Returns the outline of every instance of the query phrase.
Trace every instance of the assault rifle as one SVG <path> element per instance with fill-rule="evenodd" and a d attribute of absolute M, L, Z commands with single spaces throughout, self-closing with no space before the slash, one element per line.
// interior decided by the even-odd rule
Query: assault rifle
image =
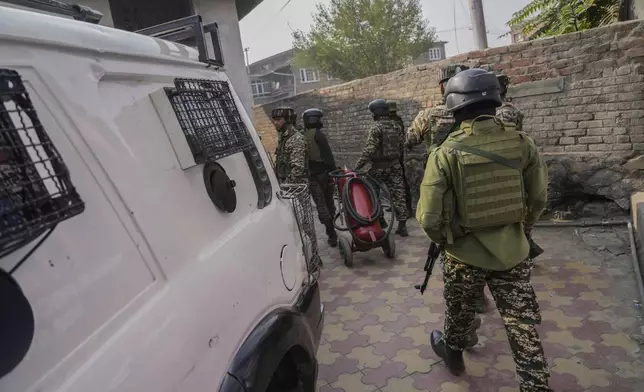
<path fill-rule="evenodd" d="M 425 292 L 435 264 L 441 255 L 443 249 L 434 242 L 432 242 L 429 248 L 426 263 L 424 267 L 424 270 L 426 273 L 423 283 L 420 285 L 415 285 L 415 289 L 420 290 L 422 296 Z"/>

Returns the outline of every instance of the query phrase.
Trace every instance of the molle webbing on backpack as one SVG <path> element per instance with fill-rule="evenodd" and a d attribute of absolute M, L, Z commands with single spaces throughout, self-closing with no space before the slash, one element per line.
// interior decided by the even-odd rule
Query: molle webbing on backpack
<path fill-rule="evenodd" d="M 308 128 L 302 132 L 307 145 L 308 157 L 309 161 L 314 162 L 321 162 L 323 161 L 321 153 L 318 145 L 315 139 L 315 137 L 317 130 L 313 128 Z"/>
<path fill-rule="evenodd" d="M 515 132 L 503 132 L 487 135 L 471 135 L 459 142 L 448 140 L 444 142 L 442 146 L 462 151 L 458 158 L 460 184 L 455 184 L 455 190 L 457 194 L 458 208 L 462 226 L 470 231 L 522 222 L 525 215 L 525 197 L 522 172 L 520 164 L 522 156 L 521 142 L 520 135 Z"/>
<path fill-rule="evenodd" d="M 381 131 L 381 140 L 379 156 L 374 158 L 374 161 L 399 161 L 400 157 L 400 152 L 402 148 L 402 141 L 401 132 L 402 132 L 394 122 L 390 120 L 380 121 L 379 124 Z"/>

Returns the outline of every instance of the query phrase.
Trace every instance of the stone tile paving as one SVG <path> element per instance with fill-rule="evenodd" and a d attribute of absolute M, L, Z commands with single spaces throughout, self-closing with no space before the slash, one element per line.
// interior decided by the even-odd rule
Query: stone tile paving
<path fill-rule="evenodd" d="M 318 391 L 371 392 L 444 391 L 518 392 L 514 365 L 502 321 L 493 307 L 483 317 L 479 344 L 466 354 L 466 375 L 453 377 L 435 355 L 429 345 L 429 334 L 434 329 L 441 329 L 443 321 L 442 275 L 438 264 L 424 297 L 412 287 L 421 282 L 428 241 L 414 222 L 408 239 L 396 238 L 397 255 L 394 261 L 387 260 L 380 249 L 354 255 L 354 268 L 349 270 L 342 264 L 337 250 L 326 246 L 321 235 L 321 251 L 325 266 L 321 280 L 322 296 L 327 312 L 322 341 L 318 351 L 319 369 Z M 637 294 L 629 257 L 626 229 L 587 229 L 535 228 L 535 240 L 547 251 L 538 261 L 533 274 L 533 283 L 538 295 L 544 321 L 539 330 L 551 368 L 551 385 L 555 391 L 644 391 L 644 355 L 641 350 L 642 314 L 635 302 Z"/>

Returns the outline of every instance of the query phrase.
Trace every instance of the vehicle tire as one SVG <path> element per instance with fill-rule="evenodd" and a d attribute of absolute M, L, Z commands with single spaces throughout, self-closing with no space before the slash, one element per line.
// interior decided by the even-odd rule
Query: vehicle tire
<path fill-rule="evenodd" d="M 346 267 L 351 268 L 353 265 L 353 255 L 351 242 L 342 235 L 338 237 L 339 243 L 339 251 L 342 259 Z"/>
<path fill-rule="evenodd" d="M 382 246 L 382 248 L 387 258 L 394 260 L 396 248 L 394 236 L 391 232 L 385 240 Z"/>

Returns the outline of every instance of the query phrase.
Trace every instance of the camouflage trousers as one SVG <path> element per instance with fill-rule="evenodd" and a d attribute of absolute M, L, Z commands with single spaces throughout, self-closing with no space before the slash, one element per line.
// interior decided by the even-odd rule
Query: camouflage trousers
<path fill-rule="evenodd" d="M 548 384 L 549 376 L 549 367 L 535 325 L 541 323 L 540 309 L 530 282 L 531 265 L 528 260 L 507 271 L 491 271 L 464 264 L 446 256 L 443 267 L 444 295 L 446 306 L 444 332 L 445 343 L 452 349 L 463 350 L 467 347 L 470 332 L 475 316 L 475 305 L 487 283 L 504 322 L 520 382 L 520 392 L 551 392 Z"/>
<path fill-rule="evenodd" d="M 310 191 L 317 209 L 320 222 L 324 225 L 332 224 L 336 213 L 333 195 L 333 185 L 329 184 L 329 177 L 327 172 L 309 176 L 309 183 Z"/>
<path fill-rule="evenodd" d="M 382 168 L 372 168 L 368 174 L 383 182 L 387 187 L 391 196 L 391 201 L 397 221 L 406 221 L 409 215 L 406 204 L 405 183 L 402 166 L 398 163 L 396 163 L 390 166 Z"/>
<path fill-rule="evenodd" d="M 405 200 L 408 219 L 412 216 L 412 205 L 411 192 L 408 180 L 407 179 L 406 172 L 403 159 L 401 159 L 400 164 L 401 164 L 403 180 L 404 184 L 405 196 Z"/>

